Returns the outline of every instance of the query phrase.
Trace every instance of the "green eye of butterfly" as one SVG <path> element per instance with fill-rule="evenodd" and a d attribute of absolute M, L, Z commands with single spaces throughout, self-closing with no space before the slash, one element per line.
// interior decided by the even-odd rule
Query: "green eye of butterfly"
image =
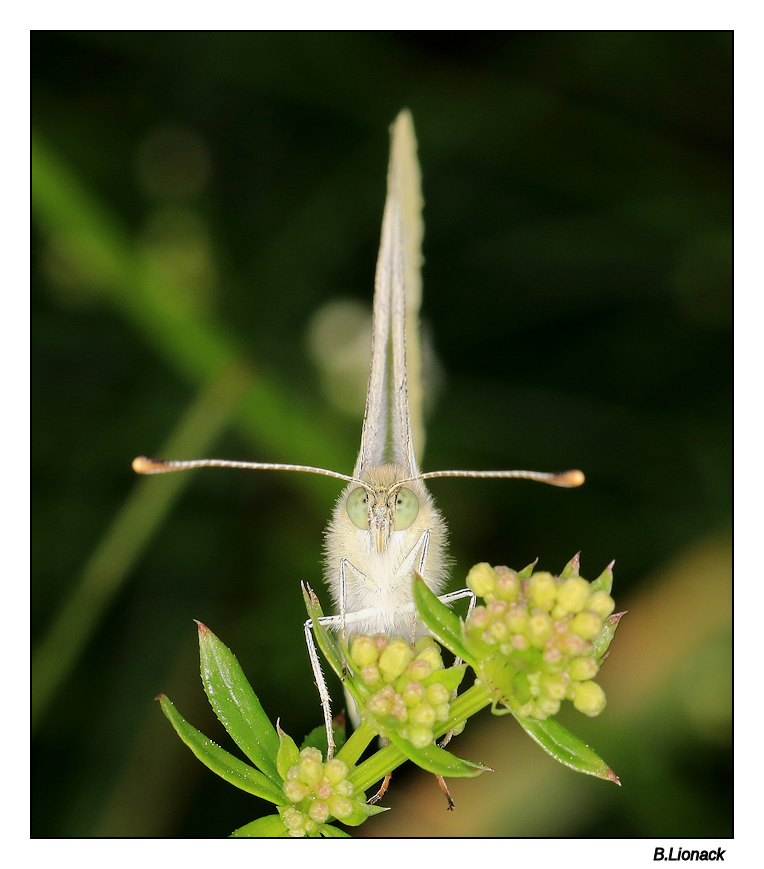
<path fill-rule="evenodd" d="M 346 507 L 348 515 L 355 526 L 362 530 L 368 530 L 369 526 L 368 510 L 367 505 L 367 492 L 363 487 L 359 486 L 350 493 L 347 500 Z"/>
<path fill-rule="evenodd" d="M 417 497 L 411 489 L 403 488 L 397 492 L 394 526 L 394 529 L 398 531 L 407 529 L 414 523 L 419 511 L 419 502 Z"/>

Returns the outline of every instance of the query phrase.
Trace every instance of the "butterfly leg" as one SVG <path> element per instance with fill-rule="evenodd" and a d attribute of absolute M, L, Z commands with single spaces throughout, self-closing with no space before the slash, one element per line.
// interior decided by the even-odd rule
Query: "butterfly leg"
<path fill-rule="evenodd" d="M 314 677 L 319 694 L 325 725 L 327 740 L 327 760 L 332 759 L 335 747 L 332 724 L 331 699 L 321 667 L 312 631 L 313 627 L 312 618 L 304 623 L 304 634 Z"/>

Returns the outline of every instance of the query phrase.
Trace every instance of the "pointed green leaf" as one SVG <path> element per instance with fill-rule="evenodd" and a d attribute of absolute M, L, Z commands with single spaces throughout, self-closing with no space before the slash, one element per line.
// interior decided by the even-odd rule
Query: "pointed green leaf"
<path fill-rule="evenodd" d="M 600 575 L 600 576 L 591 583 L 591 591 L 604 590 L 607 594 L 611 594 L 613 579 L 613 573 L 612 568 L 615 562 L 613 560 Z"/>
<path fill-rule="evenodd" d="M 276 814 L 266 816 L 255 820 L 239 828 L 230 834 L 230 837 L 250 837 L 267 838 L 284 837 L 288 839 L 289 835 L 280 816 Z"/>
<path fill-rule="evenodd" d="M 329 838 L 351 838 L 350 834 L 345 831 L 333 826 L 329 824 L 323 824 L 318 829 L 322 837 Z"/>
<path fill-rule="evenodd" d="M 355 802 L 353 814 L 349 817 L 342 819 L 341 823 L 347 826 L 358 826 L 366 821 L 369 817 L 384 812 L 389 811 L 389 807 L 385 807 L 362 802 Z"/>
<path fill-rule="evenodd" d="M 518 579 L 522 580 L 527 579 L 531 577 L 536 566 L 538 562 L 538 558 L 517 573 Z"/>
<path fill-rule="evenodd" d="M 615 632 L 621 619 L 626 613 L 622 612 L 613 614 L 606 619 L 603 629 L 599 636 L 593 640 L 594 657 L 600 659 L 608 649 L 614 637 Z"/>
<path fill-rule="evenodd" d="M 282 790 L 278 787 L 265 775 L 232 755 L 210 740 L 183 719 L 169 699 L 160 694 L 159 699 L 164 713 L 171 723 L 180 737 L 202 763 L 226 781 L 247 792 L 279 805 L 286 805 L 287 801 Z"/>
<path fill-rule="evenodd" d="M 385 734 L 392 744 L 398 749 L 410 760 L 428 772 L 445 777 L 476 777 L 488 769 L 481 764 L 461 759 L 433 743 L 420 749 L 415 747 L 408 741 L 393 731 Z"/>
<path fill-rule="evenodd" d="M 319 725 L 308 733 L 300 746 L 300 750 L 310 747 L 316 748 L 321 752 L 322 757 L 326 758 L 328 750 L 326 730 L 324 725 Z M 335 757 L 345 744 L 346 740 L 346 727 L 335 720 L 332 721 L 332 729 L 335 745 Z"/>
<path fill-rule="evenodd" d="M 235 656 L 206 626 L 198 621 L 201 673 L 206 694 L 215 713 L 237 745 L 257 767 L 278 785 L 279 781 L 275 760 L 279 745 L 277 733 L 245 676 Z"/>
<path fill-rule="evenodd" d="M 294 740 L 280 728 L 277 723 L 277 729 L 279 741 L 279 747 L 276 760 L 276 764 L 280 780 L 287 781 L 288 770 L 299 763 L 300 759 L 300 752 Z"/>
<path fill-rule="evenodd" d="M 577 553 L 565 566 L 559 577 L 564 580 L 573 577 L 578 577 L 580 574 L 580 553 Z"/>
<path fill-rule="evenodd" d="M 437 598 L 420 577 L 415 577 L 413 583 L 413 598 L 420 617 L 430 632 L 443 646 L 475 668 L 477 663 L 474 657 L 464 644 L 462 633 L 462 620 Z"/>
<path fill-rule="evenodd" d="M 339 678 L 343 679 L 343 662 L 338 643 L 319 621 L 324 616 L 319 602 L 314 592 L 307 586 L 303 584 L 303 595 L 307 611 L 312 621 L 313 634 L 322 653 Z"/>
<path fill-rule="evenodd" d="M 612 769 L 586 744 L 552 718 L 540 721 L 515 715 L 515 717 L 528 734 L 546 751 L 559 762 L 579 772 L 620 783 Z"/>
<path fill-rule="evenodd" d="M 433 672 L 422 680 L 422 684 L 425 688 L 436 683 L 442 684 L 447 690 L 452 691 L 456 689 L 461 683 L 463 679 L 467 668 L 467 664 L 453 666 Z"/>

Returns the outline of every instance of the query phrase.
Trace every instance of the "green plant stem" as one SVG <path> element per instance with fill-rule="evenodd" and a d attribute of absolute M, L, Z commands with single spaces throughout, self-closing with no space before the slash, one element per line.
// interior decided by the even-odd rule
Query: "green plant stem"
<path fill-rule="evenodd" d="M 377 732 L 367 723 L 362 721 L 349 737 L 335 757 L 345 762 L 350 766 L 354 766 L 372 740 L 377 736 Z"/>

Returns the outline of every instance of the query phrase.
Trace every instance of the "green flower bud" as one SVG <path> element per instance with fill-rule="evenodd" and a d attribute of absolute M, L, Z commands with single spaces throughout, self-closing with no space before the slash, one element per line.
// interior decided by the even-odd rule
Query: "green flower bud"
<path fill-rule="evenodd" d="M 307 811 L 310 818 L 320 824 L 325 823 L 328 819 L 330 814 L 329 803 L 323 800 L 315 800 Z"/>
<path fill-rule="evenodd" d="M 572 679 L 582 682 L 592 679 L 596 676 L 599 669 L 599 663 L 594 657 L 581 657 L 572 661 L 568 669 Z"/>
<path fill-rule="evenodd" d="M 529 617 L 527 606 L 517 603 L 510 607 L 505 618 L 507 624 L 511 632 L 518 634 L 524 633 L 526 629 Z"/>
<path fill-rule="evenodd" d="M 445 721 L 449 718 L 450 714 L 450 703 L 445 702 L 434 707 L 436 712 L 436 721 Z"/>
<path fill-rule="evenodd" d="M 410 679 L 421 681 L 431 674 L 434 671 L 432 665 L 426 660 L 419 658 L 411 663 L 405 670 L 406 676 Z"/>
<path fill-rule="evenodd" d="M 330 785 L 335 786 L 341 781 L 345 779 L 348 773 L 348 767 L 346 763 L 339 759 L 333 758 L 324 765 L 324 774 Z"/>
<path fill-rule="evenodd" d="M 586 640 L 576 634 L 570 633 L 558 640 L 558 646 L 564 655 L 573 656 L 578 656 L 583 654 L 586 649 Z"/>
<path fill-rule="evenodd" d="M 570 680 L 562 674 L 542 674 L 539 681 L 540 695 L 546 698 L 557 701 L 562 701 L 565 697 L 567 686 Z"/>
<path fill-rule="evenodd" d="M 416 640 L 414 647 L 417 654 L 420 653 L 429 648 L 434 648 L 439 651 L 439 647 L 435 640 L 430 635 L 424 635 Z"/>
<path fill-rule="evenodd" d="M 376 718 L 383 719 L 390 715 L 392 708 L 392 700 L 381 691 L 370 697 L 367 706 L 368 712 Z"/>
<path fill-rule="evenodd" d="M 580 683 L 576 688 L 573 703 L 576 709 L 590 717 L 594 717 L 600 714 L 604 710 L 606 703 L 606 699 L 604 691 L 597 683 L 590 681 Z"/>
<path fill-rule="evenodd" d="M 520 582 L 515 572 L 505 567 L 500 568 L 496 568 L 497 579 L 496 580 L 496 588 L 494 593 L 497 599 L 509 602 L 514 602 L 518 597 L 520 590 Z"/>
<path fill-rule="evenodd" d="M 382 680 L 382 675 L 379 667 L 375 664 L 371 664 L 360 669 L 360 677 L 362 682 L 369 687 L 373 686 Z"/>
<path fill-rule="evenodd" d="M 483 605 L 475 607 L 466 622 L 467 633 L 478 634 L 485 630 L 490 624 L 492 619 L 486 608 Z"/>
<path fill-rule="evenodd" d="M 527 595 L 529 599 L 535 606 L 548 612 L 551 611 L 555 603 L 557 595 L 557 586 L 551 574 L 544 572 L 533 574 L 529 582 Z"/>
<path fill-rule="evenodd" d="M 353 814 L 354 808 L 353 803 L 345 796 L 335 794 L 329 798 L 328 802 L 330 814 L 339 820 L 345 819 L 349 817 Z"/>
<path fill-rule="evenodd" d="M 433 742 L 433 734 L 432 729 L 425 726 L 415 726 L 408 729 L 408 737 L 409 740 L 415 748 L 421 749 Z"/>
<path fill-rule="evenodd" d="M 496 619 L 491 624 L 486 633 L 491 637 L 491 641 L 501 643 L 507 641 L 510 635 L 510 630 L 505 621 L 500 619 Z"/>
<path fill-rule="evenodd" d="M 315 787 L 321 780 L 323 776 L 323 766 L 321 753 L 316 748 L 305 748 L 300 752 L 299 773 L 299 780 L 310 787 Z"/>
<path fill-rule="evenodd" d="M 314 794 L 320 799 L 326 800 L 333 792 L 332 786 L 327 779 L 325 775 L 319 784 L 314 789 Z"/>
<path fill-rule="evenodd" d="M 514 634 L 510 639 L 510 644 L 512 648 L 518 651 L 525 651 L 529 648 L 529 643 L 527 637 L 522 634 Z"/>
<path fill-rule="evenodd" d="M 593 611 L 603 620 L 609 617 L 615 609 L 615 604 L 611 596 L 604 591 L 599 590 L 592 593 L 587 601 L 586 608 Z"/>
<path fill-rule="evenodd" d="M 392 637 L 379 658 L 379 666 L 385 681 L 392 682 L 400 676 L 414 657 L 414 652 L 410 645 L 401 637 Z"/>
<path fill-rule="evenodd" d="M 433 672 L 443 668 L 443 661 L 438 647 L 433 643 L 432 645 L 425 648 L 420 651 L 415 659 L 418 661 L 425 661 L 429 663 Z"/>
<path fill-rule="evenodd" d="M 353 795 L 354 791 L 354 787 L 352 783 L 346 779 L 343 780 L 334 785 L 334 793 L 338 795 L 349 797 Z"/>
<path fill-rule="evenodd" d="M 538 648 L 542 648 L 553 633 L 553 623 L 549 614 L 540 610 L 535 610 L 530 617 L 526 631 L 526 634 L 530 643 Z"/>
<path fill-rule="evenodd" d="M 426 699 L 431 705 L 436 706 L 449 702 L 450 698 L 450 693 L 444 685 L 436 682 L 428 686 L 426 690 Z"/>
<path fill-rule="evenodd" d="M 570 624 L 570 630 L 584 639 L 592 639 L 600 633 L 603 627 L 602 620 L 597 614 L 590 610 L 586 610 L 577 614 L 572 620 Z"/>
<path fill-rule="evenodd" d="M 365 635 L 362 635 L 351 638 L 350 656 L 352 663 L 360 669 L 376 663 L 379 655 L 375 641 L 372 637 Z"/>
<path fill-rule="evenodd" d="M 571 577 L 563 582 L 559 587 L 557 593 L 557 605 L 567 612 L 576 613 L 581 612 L 584 608 L 590 595 L 590 584 L 584 579 L 580 577 Z"/>
<path fill-rule="evenodd" d="M 406 684 L 401 692 L 402 699 L 406 706 L 411 707 L 418 705 L 423 699 L 425 695 L 425 689 L 421 682 L 412 680 Z"/>
<path fill-rule="evenodd" d="M 472 567 L 467 576 L 466 581 L 467 586 L 479 597 L 485 598 L 493 593 L 496 585 L 496 573 L 492 567 L 487 563 L 481 563 Z"/>
<path fill-rule="evenodd" d="M 302 801 L 309 794 L 310 790 L 309 786 L 301 782 L 292 780 L 288 780 L 283 783 L 283 790 L 285 795 L 289 801 L 296 804 Z"/>
<path fill-rule="evenodd" d="M 408 710 L 400 695 L 396 695 L 396 698 L 392 705 L 391 712 L 390 711 L 391 716 L 397 720 L 399 724 L 405 723 L 408 719 L 409 715 Z"/>
<path fill-rule="evenodd" d="M 436 712 L 430 704 L 425 701 L 410 709 L 409 716 L 412 725 L 417 726 L 427 726 L 431 731 L 436 719 Z"/>
<path fill-rule="evenodd" d="M 536 702 L 534 706 L 533 715 L 540 720 L 544 720 L 549 717 L 556 715 L 559 711 L 561 704 L 561 700 L 544 697 L 540 697 Z"/>
<path fill-rule="evenodd" d="M 495 600 L 488 603 L 487 610 L 493 620 L 494 619 L 502 617 L 507 612 L 509 607 L 507 602 L 502 600 Z"/>
<path fill-rule="evenodd" d="M 292 806 L 281 811 L 281 817 L 285 827 L 292 838 L 304 837 L 309 826 L 312 826 L 307 816 Z"/>

